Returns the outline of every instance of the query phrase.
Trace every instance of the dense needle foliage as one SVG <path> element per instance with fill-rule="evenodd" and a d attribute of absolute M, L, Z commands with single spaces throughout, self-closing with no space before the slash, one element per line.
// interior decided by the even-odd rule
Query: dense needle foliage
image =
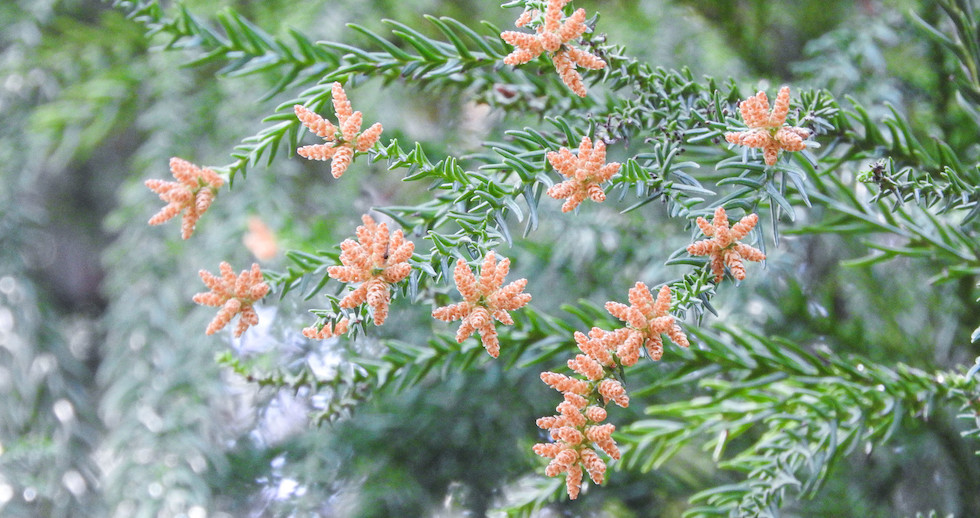
<path fill-rule="evenodd" d="M 788 516 L 980 515 L 980 424 L 978 275 L 980 271 L 980 10 L 971 0 L 835 2 L 566 1 L 238 2 L 131 0 L 17 0 L 0 4 L 0 269 L 0 514 L 14 516 L 417 516 L 429 515 Z"/>

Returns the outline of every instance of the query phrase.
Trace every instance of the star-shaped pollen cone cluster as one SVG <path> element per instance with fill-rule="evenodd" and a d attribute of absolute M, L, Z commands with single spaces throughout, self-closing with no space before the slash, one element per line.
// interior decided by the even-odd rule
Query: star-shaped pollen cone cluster
<path fill-rule="evenodd" d="M 338 127 L 302 105 L 295 105 L 294 110 L 298 118 L 311 132 L 324 139 L 327 143 L 302 147 L 297 150 L 299 155 L 312 160 L 332 160 L 331 173 L 334 178 L 340 178 L 346 170 L 357 152 L 365 152 L 376 143 L 383 129 L 381 123 L 376 123 L 361 133 L 363 118 L 361 111 L 354 112 L 340 82 L 334 82 L 332 86 L 332 101 L 338 120 Z"/>
<path fill-rule="evenodd" d="M 544 21 L 536 27 L 536 34 L 513 31 L 501 32 L 501 38 L 517 48 L 504 59 L 504 63 L 512 65 L 524 64 L 546 52 L 550 55 L 557 71 L 565 84 L 579 96 L 584 97 L 587 93 L 581 77 L 575 65 L 589 69 L 602 69 L 607 65 L 601 58 L 570 45 L 571 41 L 580 38 L 587 29 L 585 24 L 586 14 L 584 9 L 578 9 L 569 17 L 563 20 L 562 9 L 570 0 L 549 0 L 544 16 Z M 530 10 L 523 13 L 514 24 L 521 28 L 540 16 L 540 11 Z"/>
<path fill-rule="evenodd" d="M 662 357 L 663 351 L 662 333 L 668 335 L 673 342 L 683 347 L 689 347 L 689 342 L 685 334 L 669 313 L 671 301 L 671 291 L 668 285 L 662 287 L 655 301 L 649 288 L 643 282 L 638 282 L 629 291 L 628 296 L 629 306 L 615 302 L 607 302 L 605 307 L 610 314 L 627 323 L 627 327 L 616 331 L 623 334 L 623 338 L 616 351 L 622 365 L 631 366 L 637 362 L 641 346 L 645 347 L 651 359 L 657 361 Z"/>
<path fill-rule="evenodd" d="M 191 236 L 200 217 L 211 205 L 224 180 L 212 170 L 208 168 L 201 168 L 183 159 L 172 157 L 169 165 L 176 182 L 154 179 L 145 180 L 145 185 L 159 196 L 167 204 L 147 222 L 151 225 L 158 225 L 170 220 L 182 212 L 184 213 L 181 226 L 182 239 L 187 239 Z"/>
<path fill-rule="evenodd" d="M 738 242 L 743 238 L 754 228 L 758 221 L 758 216 L 754 213 L 744 217 L 740 221 L 730 228 L 727 216 L 723 207 L 719 207 L 715 212 L 713 221 L 709 224 L 704 218 L 698 217 L 696 222 L 704 235 L 711 238 L 696 242 L 686 247 L 689 254 L 697 256 L 710 256 L 711 271 L 715 274 L 715 283 L 720 282 L 724 277 L 724 269 L 726 265 L 737 280 L 744 280 L 746 273 L 742 260 L 761 261 L 766 258 L 763 252 L 751 246 Z"/>
<path fill-rule="evenodd" d="M 552 460 L 546 468 L 546 474 L 553 477 L 566 473 L 566 490 L 571 499 L 576 499 L 581 489 L 583 473 L 587 473 L 594 483 L 602 485 L 607 467 L 596 451 L 601 451 L 613 459 L 620 459 L 620 452 L 611 435 L 615 430 L 614 424 L 599 424 L 608 417 L 604 405 L 611 401 L 622 407 L 629 406 L 629 399 L 623 386 L 615 377 L 617 366 L 616 352 L 617 344 L 622 341 L 622 333 L 605 331 L 594 327 L 588 335 L 576 331 L 575 339 L 581 352 L 567 362 L 568 367 L 578 376 L 569 376 L 552 372 L 541 373 L 542 381 L 563 394 L 563 400 L 557 407 L 558 414 L 538 419 L 536 425 L 549 432 L 552 442 L 533 445 L 533 452 Z"/>
<path fill-rule="evenodd" d="M 553 372 L 542 372 L 542 381 L 563 394 L 564 400 L 557 408 L 559 414 L 538 419 L 537 426 L 548 431 L 553 442 L 535 444 L 533 452 L 552 460 L 546 469 L 548 477 L 566 473 L 566 490 L 571 499 L 578 498 L 584 473 L 588 473 L 594 483 L 603 484 L 606 464 L 596 451 L 605 452 L 611 459 L 620 459 L 620 452 L 611 436 L 615 429 L 613 424 L 600 424 L 607 416 L 605 407 L 610 401 L 624 408 L 629 406 L 629 398 L 623 385 L 616 376 L 621 367 L 634 365 L 638 360 L 640 347 L 645 345 L 652 359 L 659 360 L 663 350 L 662 334 L 666 334 L 678 345 L 689 347 L 688 339 L 669 313 L 671 298 L 670 288 L 664 285 L 655 301 L 650 290 L 640 281 L 629 292 L 630 306 L 609 301 L 605 307 L 615 316 L 627 322 L 627 327 L 608 332 L 594 326 L 589 333 L 575 332 L 574 338 L 581 353 L 566 362 L 575 377 Z"/>
<path fill-rule="evenodd" d="M 390 285 L 399 282 L 409 275 L 412 267 L 408 262 L 414 251 L 414 243 L 405 239 L 401 230 L 390 233 L 386 223 L 377 224 L 370 216 L 365 214 L 362 218 L 363 225 L 356 228 L 357 242 L 348 239 L 341 243 L 341 266 L 328 267 L 328 276 L 344 283 L 361 283 L 339 302 L 340 308 L 353 308 L 365 302 L 372 308 L 375 325 L 382 325 L 387 317 L 390 300 Z"/>
<path fill-rule="evenodd" d="M 210 335 L 224 328 L 236 314 L 241 314 L 233 336 L 238 337 L 251 325 L 258 325 L 259 318 L 252 305 L 265 296 L 269 290 L 269 285 L 264 281 L 258 264 L 253 263 L 251 270 L 243 270 L 237 277 L 229 263 L 221 262 L 219 266 L 220 276 L 216 276 L 203 269 L 198 274 L 211 292 L 194 294 L 193 301 L 202 305 L 222 307 L 207 328 L 205 334 Z"/>
<path fill-rule="evenodd" d="M 744 121 L 749 129 L 745 131 L 725 133 L 725 137 L 728 142 L 753 148 L 763 149 L 765 163 L 770 166 L 775 165 L 780 150 L 793 151 L 800 151 L 806 148 L 805 139 L 809 138 L 811 132 L 808 129 L 784 125 L 790 104 L 790 88 L 784 85 L 780 90 L 771 111 L 766 93 L 759 91 L 756 95 L 741 102 L 739 108 Z"/>
<path fill-rule="evenodd" d="M 587 196 L 596 202 L 604 202 L 605 194 L 600 184 L 608 180 L 620 170 L 620 163 L 605 163 L 606 157 L 606 149 L 605 144 L 602 140 L 596 141 L 594 148 L 592 142 L 587 136 L 582 138 L 576 157 L 569 149 L 563 147 L 557 152 L 547 152 L 547 159 L 556 170 L 568 179 L 549 188 L 547 194 L 556 199 L 567 199 L 561 208 L 564 213 L 575 209 Z"/>
<path fill-rule="evenodd" d="M 454 271 L 454 279 L 458 290 L 464 300 L 459 303 L 435 309 L 432 313 L 433 318 L 449 322 L 462 320 L 455 339 L 461 343 L 475 332 L 479 332 L 482 344 L 490 355 L 495 358 L 499 356 L 499 341 L 493 319 L 510 326 L 515 323 L 508 311 L 518 309 L 526 305 L 531 299 L 531 295 L 523 292 L 528 280 L 523 278 L 502 286 L 509 271 L 510 261 L 507 257 L 497 262 L 495 254 L 490 251 L 485 258 L 478 279 L 464 260 L 459 258 Z"/>

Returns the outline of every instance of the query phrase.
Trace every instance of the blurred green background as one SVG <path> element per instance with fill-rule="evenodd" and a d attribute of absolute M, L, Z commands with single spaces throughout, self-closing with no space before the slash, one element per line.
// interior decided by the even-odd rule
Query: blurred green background
<path fill-rule="evenodd" d="M 504 369 L 496 363 L 475 371 L 445 373 L 404 392 L 381 392 L 357 408 L 352 418 L 313 430 L 305 420 L 317 397 L 262 391 L 216 365 L 214 355 L 229 348 L 245 357 L 276 349 L 282 362 L 331 370 L 330 344 L 312 344 L 295 333 L 313 320 L 297 296 L 261 310 L 262 325 L 237 341 L 202 333 L 213 311 L 194 306 L 189 298 L 202 289 L 196 272 L 225 260 L 242 269 L 253 260 L 241 243 L 248 216 L 259 216 L 278 236 L 281 247 L 330 247 L 349 235 L 366 208 L 419 198 L 422 189 L 362 160 L 362 182 L 328 181 L 318 165 L 291 158 L 253 169 L 210 209 L 191 240 L 180 241 L 175 223 L 151 228 L 144 223 L 161 205 L 142 181 L 169 177 L 166 160 L 175 155 L 203 165 L 223 165 L 237 142 L 262 128 L 261 119 L 296 91 L 260 101 L 277 79 L 274 74 L 216 78 L 221 64 L 183 68 L 193 55 L 168 50 L 122 13 L 97 0 L 5 0 L 0 4 L 0 515 L 13 517 L 478 516 L 518 495 L 528 478 L 543 478 L 543 464 L 528 447 L 541 437 L 533 419 L 551 412 L 555 399 L 534 370 Z M 947 79 L 952 67 L 935 46 L 914 35 L 906 14 L 911 8 L 929 22 L 941 18 L 932 1 L 621 0 L 575 2 L 601 17 L 598 31 L 651 64 L 735 79 L 747 92 L 779 86 L 821 87 L 876 107 L 891 101 L 922 134 L 939 134 L 965 153 L 972 153 L 977 129 L 955 106 Z M 832 335 L 869 358 L 940 368 L 971 362 L 976 353 L 956 348 L 980 320 L 967 282 L 920 294 L 911 288 L 926 279 L 905 259 L 873 271 L 840 268 L 835 257 L 852 244 L 830 237 L 794 236 L 750 303 L 748 290 L 723 293 L 715 303 L 771 332 L 789 336 Z M 837 469 L 818 498 L 793 504 L 784 515 L 890 517 L 931 509 L 960 516 L 980 516 L 980 466 L 946 419 L 905 429 L 889 449 L 856 453 Z M 514 253 L 516 276 L 536 275 L 571 287 L 565 293 L 534 292 L 534 305 L 554 312 L 567 299 L 621 300 L 636 277 L 656 277 L 666 252 L 680 246 L 680 229 L 637 225 L 634 236 L 608 231 L 626 220 L 614 207 L 590 208 L 591 224 L 572 226 L 552 217 Z M 205 20 L 230 6 L 275 36 L 294 28 L 311 38 L 366 43 L 344 25 L 352 21 L 383 33 L 382 17 L 421 27 L 423 13 L 511 26 L 516 12 L 480 0 L 193 1 L 182 3 Z M 383 120 L 388 137 L 424 141 L 433 155 L 474 152 L 483 139 L 499 139 L 508 125 L 456 97 L 421 91 L 411 85 L 368 82 L 349 93 L 367 121 Z M 616 471 L 613 482 L 576 502 L 550 506 L 542 516 L 678 516 L 692 492 L 728 481 L 703 452 L 689 452 L 650 475 Z M 425 340 L 428 310 L 395 306 L 391 322 L 377 334 Z M 637 416 L 621 410 L 613 422 L 626 423 Z M 262 267 L 283 267 L 281 254 Z"/>

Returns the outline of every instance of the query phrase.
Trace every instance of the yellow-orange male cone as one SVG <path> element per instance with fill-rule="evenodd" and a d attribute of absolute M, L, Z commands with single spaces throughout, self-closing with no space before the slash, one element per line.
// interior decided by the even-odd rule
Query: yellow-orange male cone
<path fill-rule="evenodd" d="M 376 143 L 383 129 L 381 123 L 376 123 L 363 132 L 359 131 L 364 120 L 361 111 L 352 111 L 351 105 L 340 83 L 335 81 L 332 86 L 332 99 L 339 126 L 334 125 L 302 105 L 295 105 L 294 110 L 298 118 L 311 132 L 324 139 L 327 143 L 302 147 L 296 150 L 299 155 L 312 160 L 331 160 L 331 173 L 334 178 L 340 178 L 349 166 L 356 152 L 365 152 Z"/>
<path fill-rule="evenodd" d="M 728 142 L 753 148 L 763 149 L 765 163 L 770 166 L 777 164 L 779 150 L 794 151 L 801 151 L 807 147 L 805 141 L 810 135 L 810 131 L 804 128 L 794 127 L 785 125 L 790 103 L 790 90 L 788 86 L 782 86 L 770 113 L 767 95 L 762 91 L 740 103 L 739 109 L 744 121 L 749 129 L 745 131 L 725 133 L 725 137 Z"/>
<path fill-rule="evenodd" d="M 531 295 L 523 292 L 528 279 L 517 279 L 506 286 L 502 286 L 505 278 L 509 271 L 510 260 L 505 258 L 498 262 L 494 253 L 489 251 L 484 260 L 479 280 L 464 260 L 459 259 L 454 272 L 454 279 L 458 290 L 465 300 L 459 303 L 435 309 L 432 313 L 433 317 L 448 322 L 463 319 L 456 336 L 457 341 L 461 343 L 475 332 L 479 332 L 483 346 L 492 357 L 498 357 L 500 344 L 493 320 L 509 325 L 515 323 L 507 311 L 521 308 L 531 300 Z"/>

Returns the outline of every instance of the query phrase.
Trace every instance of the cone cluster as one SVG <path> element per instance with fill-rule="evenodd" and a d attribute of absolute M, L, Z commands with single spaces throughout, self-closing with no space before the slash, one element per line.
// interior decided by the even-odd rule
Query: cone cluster
<path fill-rule="evenodd" d="M 696 222 L 702 233 L 711 239 L 698 241 L 688 246 L 687 250 L 691 255 L 700 256 L 709 256 L 711 269 L 715 276 L 715 282 L 720 283 L 724 277 L 724 268 L 728 267 L 733 277 L 742 281 L 746 276 L 743 260 L 756 261 L 761 261 L 765 259 L 765 253 L 753 247 L 739 242 L 754 228 L 758 221 L 758 216 L 754 213 L 744 217 L 740 221 L 730 228 L 728 219 L 724 207 L 717 207 L 712 223 L 708 223 L 704 218 L 698 217 Z"/>
<path fill-rule="evenodd" d="M 183 159 L 172 157 L 169 165 L 176 182 L 154 179 L 145 180 L 145 185 L 168 204 L 147 221 L 149 225 L 159 225 L 183 213 L 181 228 L 181 235 L 184 240 L 191 236 L 200 217 L 209 208 L 224 180 L 209 168 L 201 168 Z"/>
<path fill-rule="evenodd" d="M 574 209 L 587 197 L 598 203 L 604 202 L 606 196 L 600 184 L 607 181 L 620 170 L 620 163 L 605 163 L 606 157 L 606 145 L 601 139 L 593 145 L 589 137 L 585 136 L 580 143 L 577 156 L 572 153 L 568 148 L 561 147 L 558 152 L 549 152 L 546 156 L 548 161 L 557 171 L 568 179 L 549 188 L 547 194 L 556 199 L 567 199 L 562 207 L 562 212 L 568 212 Z"/>
<path fill-rule="evenodd" d="M 790 103 L 790 88 L 783 85 L 778 94 L 771 111 L 766 93 L 759 90 L 756 96 L 748 98 L 740 103 L 739 109 L 743 119 L 749 129 L 744 131 L 726 133 L 725 137 L 728 142 L 753 148 L 763 149 L 765 163 L 770 166 L 777 164 L 779 150 L 794 151 L 801 151 L 806 148 L 805 139 L 809 138 L 811 132 L 807 129 L 785 125 Z"/>
<path fill-rule="evenodd" d="M 688 339 L 669 313 L 671 297 L 669 286 L 662 287 L 655 301 L 645 284 L 638 282 L 629 292 L 630 306 L 608 301 L 605 308 L 613 315 L 625 321 L 626 327 L 608 331 L 595 327 L 587 334 L 575 331 L 574 338 L 581 353 L 566 362 L 576 377 L 553 372 L 542 372 L 542 381 L 563 394 L 563 401 L 557 407 L 558 414 L 538 419 L 537 426 L 549 431 L 552 442 L 533 445 L 534 452 L 551 460 L 546 469 L 546 475 L 555 477 L 565 472 L 567 493 L 572 500 L 580 494 L 584 472 L 597 484 L 602 484 L 607 466 L 597 452 L 602 451 L 612 459 L 620 459 L 620 453 L 611 435 L 616 430 L 613 424 L 599 424 L 608 417 L 605 407 L 610 401 L 621 407 L 629 407 L 629 397 L 617 373 L 623 367 L 634 365 L 638 361 L 640 346 L 645 346 L 652 359 L 659 360 L 663 349 L 662 334 L 667 334 L 678 346 L 689 347 Z"/>
<path fill-rule="evenodd" d="M 348 318 L 343 318 L 334 325 L 332 325 L 328 322 L 324 323 L 321 327 L 313 326 L 307 327 L 302 330 L 303 335 L 308 338 L 318 340 L 322 340 L 342 335 L 348 331 L 350 322 Z"/>
<path fill-rule="evenodd" d="M 323 144 L 311 145 L 296 149 L 299 155 L 312 160 L 331 160 L 331 173 L 334 178 L 340 178 L 350 165 L 356 152 L 365 152 L 377 142 L 383 129 L 381 123 L 376 123 L 361 133 L 363 114 L 359 111 L 353 111 L 345 92 L 339 82 L 334 82 L 332 86 L 332 103 L 339 122 L 337 126 L 302 105 L 294 105 L 294 112 L 302 123 L 312 132 L 327 141 Z"/>
<path fill-rule="evenodd" d="M 562 10 L 569 0 L 549 0 L 544 15 L 544 20 L 535 28 L 536 34 L 513 31 L 504 31 L 500 37 L 517 48 L 504 58 L 504 63 L 511 65 L 524 64 L 544 53 L 549 55 L 563 82 L 575 93 L 581 97 L 586 96 L 586 89 L 576 66 L 594 70 L 605 68 L 606 62 L 597 56 L 575 47 L 571 46 L 570 42 L 581 37 L 588 28 L 585 24 L 586 14 L 584 9 L 578 9 L 570 16 L 564 19 Z M 514 24 L 518 27 L 522 27 L 541 17 L 539 10 L 533 9 L 523 13 Z"/>
<path fill-rule="evenodd" d="M 254 263 L 250 270 L 243 270 L 237 277 L 229 263 L 221 262 L 219 266 L 220 276 L 216 276 L 203 269 L 198 274 L 211 292 L 194 294 L 193 301 L 199 304 L 222 308 L 206 328 L 206 334 L 211 335 L 225 327 L 235 315 L 241 315 L 234 332 L 234 336 L 239 338 L 250 325 L 258 325 L 259 318 L 252 305 L 268 293 L 269 285 L 264 281 L 258 264 Z"/>
<path fill-rule="evenodd" d="M 497 262 L 494 252 L 489 252 L 485 258 L 478 279 L 464 260 L 459 259 L 454 271 L 454 279 L 457 289 L 464 300 L 456 304 L 437 308 L 431 313 L 434 318 L 448 322 L 462 320 L 455 339 L 461 343 L 475 332 L 479 333 L 483 345 L 489 354 L 495 358 L 499 356 L 499 341 L 493 320 L 509 325 L 515 324 L 508 311 L 518 309 L 526 305 L 531 299 L 531 295 L 523 292 L 528 280 L 523 278 L 502 286 L 509 271 L 510 261 L 507 257 Z"/>
<path fill-rule="evenodd" d="M 414 252 L 414 243 L 405 239 L 401 230 L 390 233 L 386 223 L 377 224 L 372 217 L 366 214 L 362 216 L 362 225 L 356 228 L 357 241 L 348 239 L 341 243 L 341 265 L 328 268 L 328 276 L 344 283 L 360 283 L 339 302 L 340 308 L 353 308 L 365 302 L 372 308 L 375 325 L 382 325 L 387 317 L 390 301 L 390 285 L 399 282 L 409 275 L 412 266 L 408 263 Z"/>

